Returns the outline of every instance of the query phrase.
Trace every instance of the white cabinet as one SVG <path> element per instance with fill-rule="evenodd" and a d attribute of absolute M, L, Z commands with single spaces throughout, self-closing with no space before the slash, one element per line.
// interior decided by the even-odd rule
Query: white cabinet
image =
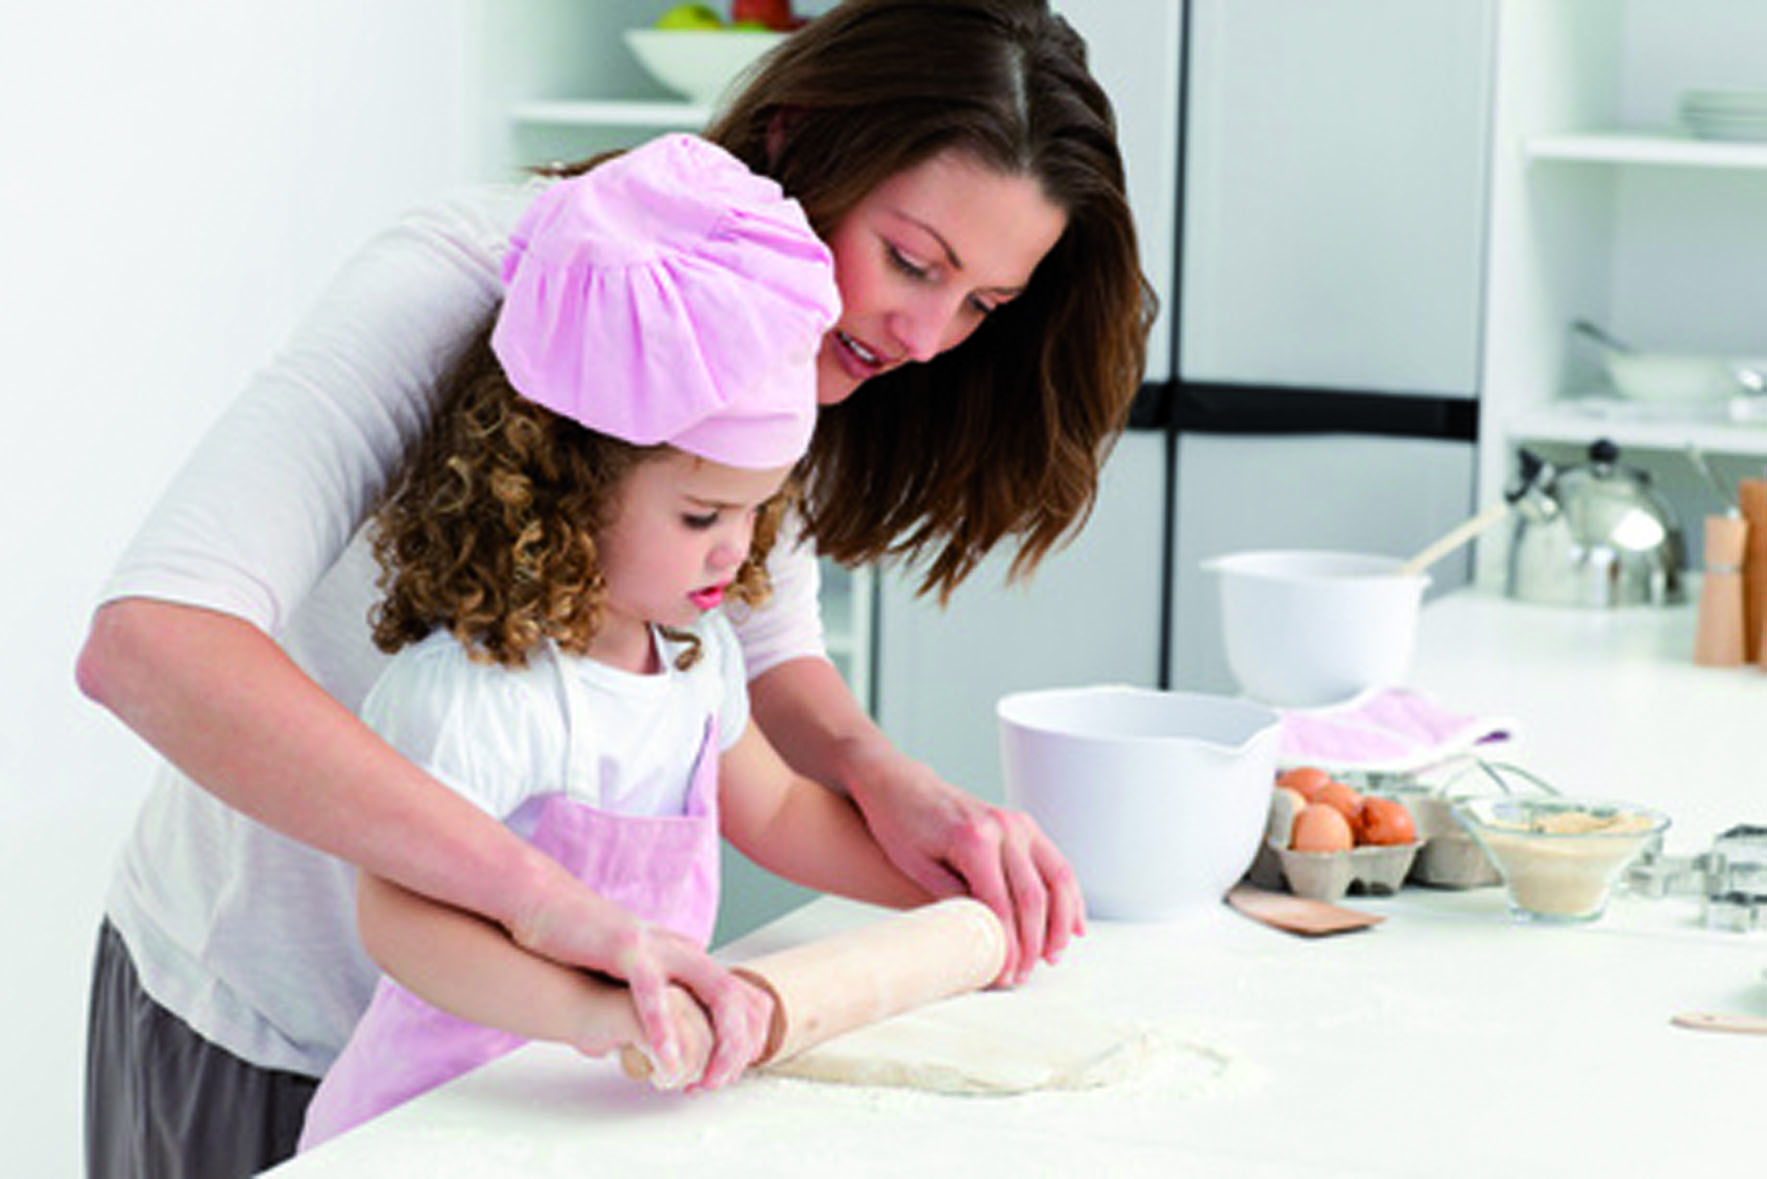
<path fill-rule="evenodd" d="M 1001 695 L 1018 690 L 1103 682 L 1154 686 L 1158 681 L 1161 644 L 1166 435 L 1139 431 L 1123 436 L 1105 467 L 1098 504 L 1092 518 L 1071 545 L 1046 559 L 1027 584 L 1003 585 L 1010 554 L 996 551 L 955 593 L 946 609 L 913 595 L 914 579 L 893 571 L 880 577 L 877 626 L 880 652 L 876 714 L 882 727 L 905 752 L 934 766 L 947 779 L 991 801 L 1004 797 L 994 708 Z"/>
<path fill-rule="evenodd" d="M 1477 393 L 1494 0 L 1191 0 L 1190 61 L 1186 103 L 1179 372 L 1188 381 L 1472 397 Z"/>
<path fill-rule="evenodd" d="M 1758 468 L 1767 450 L 1767 426 L 1732 424 L 1719 404 L 1665 412 L 1661 406 L 1621 406 L 1599 396 L 1598 357 L 1566 330 L 1575 318 L 1592 319 L 1641 349 L 1767 356 L 1767 320 L 1760 308 L 1761 276 L 1767 268 L 1767 145 L 1694 141 L 1676 127 L 1676 102 L 1686 89 L 1761 89 L 1760 47 L 1767 44 L 1767 6 L 1745 0 L 1504 0 L 1499 11 L 1480 473 L 1481 499 L 1492 501 L 1512 477 L 1515 445 L 1547 443 L 1570 453 L 1597 436 L 1611 437 L 1664 484 L 1693 488 L 1678 504 L 1686 524 L 1714 506 L 1694 481 L 1682 451 L 1692 442 L 1732 472 Z M 1499 585 L 1506 551 L 1500 533 L 1479 544 L 1479 577 Z"/>

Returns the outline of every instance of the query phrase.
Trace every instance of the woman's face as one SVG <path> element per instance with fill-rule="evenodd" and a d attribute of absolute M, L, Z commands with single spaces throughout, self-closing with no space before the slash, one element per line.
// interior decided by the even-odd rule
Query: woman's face
<path fill-rule="evenodd" d="M 824 405 L 840 403 L 867 379 L 912 361 L 925 361 L 962 342 L 992 310 L 1010 301 L 1027 286 L 1034 268 L 1062 235 L 1068 218 L 1031 177 L 994 172 L 961 151 L 951 149 L 890 177 L 854 206 L 828 236 L 844 310 L 836 326 L 824 339 L 818 362 L 818 401 Z"/>

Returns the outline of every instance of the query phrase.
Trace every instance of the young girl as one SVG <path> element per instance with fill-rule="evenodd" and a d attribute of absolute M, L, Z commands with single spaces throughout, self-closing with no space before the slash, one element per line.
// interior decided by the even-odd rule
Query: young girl
<path fill-rule="evenodd" d="M 493 330 L 459 361 L 432 429 L 412 451 L 375 528 L 385 596 L 375 616 L 375 642 L 396 656 L 364 702 L 363 715 L 391 744 L 636 916 L 704 946 L 716 916 L 719 831 L 753 859 L 802 883 L 896 906 L 928 898 L 888 863 L 850 802 L 789 771 L 749 718 L 742 654 L 719 605 L 758 603 L 791 469 L 806 449 L 815 419 L 815 349 L 839 310 L 829 257 L 796 204 L 714 145 L 683 135 L 658 140 L 540 195 L 516 230 L 504 269 L 507 292 Z M 626 986 L 530 955 L 496 927 L 365 873 L 358 894 L 361 937 L 389 973 L 308 1110 L 304 1149 L 535 1037 L 570 1044 L 591 1055 L 645 1041 Z M 684 992 L 677 992 L 678 1030 L 692 1057 L 662 1080 L 673 1087 L 697 1079 L 710 1051 L 710 1031 Z"/>

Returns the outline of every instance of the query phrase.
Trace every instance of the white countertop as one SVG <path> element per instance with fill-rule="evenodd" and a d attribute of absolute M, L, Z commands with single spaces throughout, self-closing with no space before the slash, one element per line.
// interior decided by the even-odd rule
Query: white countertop
<path fill-rule="evenodd" d="M 1232 1063 L 1223 1079 L 1196 1092 L 1159 1066 L 1103 1090 L 986 1099 L 833 1087 L 756 1076 L 716 1095 L 658 1095 L 622 1077 L 616 1066 L 543 1045 L 525 1048 L 276 1170 L 277 1176 L 555 1176 L 634 1172 L 781 1175 L 1193 1175 L 1213 1177 L 1656 1175 L 1755 1173 L 1767 1157 L 1758 1117 L 1767 1079 L 1767 1037 L 1680 1030 L 1667 1021 L 1676 1011 L 1707 1010 L 1767 1016 L 1767 936 L 1702 930 L 1696 901 L 1618 898 L 1601 922 L 1573 928 L 1513 925 L 1498 889 L 1450 892 L 1411 888 L 1390 899 L 1349 901 L 1388 918 L 1370 931 L 1313 941 L 1275 932 L 1222 908 L 1164 925 L 1097 923 L 1058 969 L 1040 971 L 1025 991 L 1048 1001 L 1083 1003 L 1220 1052 Z M 1735 820 L 1767 818 L 1758 757 L 1732 726 L 1767 703 L 1767 676 L 1685 667 L 1692 622 L 1688 615 L 1577 615 L 1463 594 L 1428 609 L 1414 682 L 1455 705 L 1511 713 L 1527 726 L 1510 757 L 1580 792 L 1574 774 L 1602 777 L 1603 793 L 1664 805 L 1698 847 Z M 742 940 L 725 953 L 744 958 L 868 917 L 866 909 L 825 898 Z"/>
<path fill-rule="evenodd" d="M 1767 822 L 1767 673 L 1757 667 L 1705 668 L 1691 663 L 1696 613 L 1691 605 L 1668 609 L 1584 610 L 1521 604 L 1485 592 L 1463 591 L 1434 602 L 1423 613 L 1411 682 L 1459 711 L 1512 715 L 1518 722 L 1516 739 L 1492 755 L 1525 766 L 1567 794 L 1621 799 L 1660 807 L 1673 819 L 1664 841 L 1671 850 L 1704 851 L 1716 834 L 1741 821 Z"/>

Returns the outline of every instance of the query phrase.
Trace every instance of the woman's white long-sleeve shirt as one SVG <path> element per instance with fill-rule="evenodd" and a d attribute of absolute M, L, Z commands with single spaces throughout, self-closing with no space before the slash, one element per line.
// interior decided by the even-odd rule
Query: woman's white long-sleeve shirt
<path fill-rule="evenodd" d="M 338 701 L 355 711 L 385 663 L 368 636 L 376 570 L 362 528 L 408 444 L 422 431 L 433 406 L 437 380 L 493 312 L 501 293 L 498 274 L 507 234 L 536 190 L 532 185 L 488 187 L 413 213 L 374 239 L 343 269 L 284 348 L 253 380 L 196 448 L 126 550 L 101 597 L 143 597 L 209 608 L 258 625 Z M 342 1045 L 367 999 L 376 973 L 355 938 L 352 868 L 243 816 L 164 764 L 119 860 L 106 911 L 125 940 L 147 992 L 202 1035 L 255 1065 L 319 1076 Z M 774 597 L 736 625 L 749 678 L 794 658 L 824 655 L 814 556 L 787 537 L 771 561 Z"/>

